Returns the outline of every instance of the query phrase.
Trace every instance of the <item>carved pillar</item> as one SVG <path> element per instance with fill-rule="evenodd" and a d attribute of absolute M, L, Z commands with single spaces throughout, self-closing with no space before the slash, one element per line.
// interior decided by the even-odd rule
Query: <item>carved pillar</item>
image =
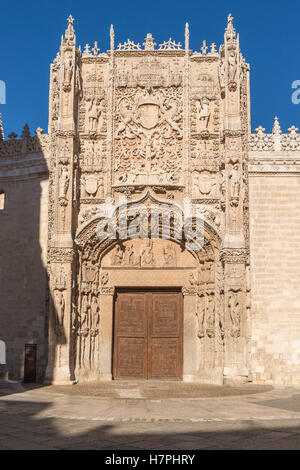
<path fill-rule="evenodd" d="M 51 139 L 50 143 L 51 159 L 50 165 L 49 208 L 49 239 L 50 255 L 49 259 L 51 308 L 49 333 L 50 341 L 49 361 L 47 379 L 56 382 L 64 383 L 74 380 L 71 325 L 72 321 L 72 305 L 74 269 L 73 232 L 73 211 L 75 152 L 76 139 L 75 122 L 74 118 L 77 107 L 77 95 L 80 87 L 79 66 L 80 51 L 76 47 L 76 41 L 73 24 L 74 20 L 70 15 L 68 19 L 68 26 L 62 41 L 59 53 L 51 72 L 51 80 L 50 95 L 55 100 L 50 115 L 49 127 Z M 57 287 L 57 279 L 61 280 L 65 279 L 65 288 Z"/>
<path fill-rule="evenodd" d="M 52 248 L 50 251 L 51 271 L 50 280 L 50 301 L 49 324 L 49 348 L 48 365 L 46 375 L 46 381 L 54 383 L 69 383 L 74 380 L 72 365 L 72 350 L 71 346 L 72 342 L 72 289 L 73 285 L 72 280 L 73 276 L 72 269 L 74 253 L 72 249 Z"/>
<path fill-rule="evenodd" d="M 183 315 L 184 321 L 183 344 L 183 380 L 187 382 L 194 381 L 194 379 L 197 375 L 197 348 L 196 325 L 196 319 L 195 315 L 197 299 L 197 288 L 193 287 L 182 287 L 182 293 L 184 297 Z"/>
<path fill-rule="evenodd" d="M 248 346 L 247 341 L 248 333 L 247 304 L 246 293 L 247 289 L 246 280 L 246 267 L 248 256 L 247 250 L 223 250 L 221 257 L 224 264 L 225 278 L 224 294 L 225 306 L 225 313 L 224 317 L 225 329 L 225 347 L 224 370 L 224 382 L 243 383 L 247 380 L 249 375 L 248 364 Z"/>
<path fill-rule="evenodd" d="M 99 354 L 100 362 L 99 364 L 100 368 L 100 380 L 106 381 L 108 380 L 112 380 L 112 369 L 113 347 L 113 323 L 114 301 L 115 288 L 108 285 L 101 286 L 100 306 L 101 318 L 100 343 L 100 356 Z"/>

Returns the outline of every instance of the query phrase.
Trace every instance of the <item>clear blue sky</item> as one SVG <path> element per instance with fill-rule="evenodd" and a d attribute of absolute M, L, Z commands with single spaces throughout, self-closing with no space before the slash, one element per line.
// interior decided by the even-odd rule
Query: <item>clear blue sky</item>
<path fill-rule="evenodd" d="M 152 33 L 157 43 L 172 38 L 183 43 L 185 21 L 190 23 L 191 48 L 198 51 L 204 38 L 209 43 L 214 42 L 219 46 L 222 42 L 228 14 L 230 11 L 235 18 L 234 23 L 239 34 L 242 53 L 251 66 L 252 130 L 261 123 L 268 131 L 272 128 L 273 116 L 278 115 L 281 126 L 284 131 L 293 123 L 300 128 L 300 105 L 293 105 L 291 101 L 291 83 L 300 78 L 300 2 L 258 1 L 245 2 L 236 0 L 227 2 L 219 0 L 209 1 L 192 0 L 180 1 L 174 0 L 128 1 L 66 0 L 60 1 L 56 0 L 2 1 L 0 7 L 1 11 L 0 28 L 0 80 L 6 81 L 7 91 L 7 103 L 0 106 L 3 118 L 6 137 L 12 131 L 20 134 L 24 124 L 28 123 L 32 132 L 39 126 L 47 130 L 48 106 L 49 67 L 59 48 L 61 35 L 66 27 L 66 19 L 71 13 L 75 19 L 77 43 L 83 47 L 88 41 L 91 45 L 97 39 L 102 52 L 109 48 L 109 24 L 114 24 L 117 42 L 123 42 L 128 38 L 141 43 L 148 32 Z"/>

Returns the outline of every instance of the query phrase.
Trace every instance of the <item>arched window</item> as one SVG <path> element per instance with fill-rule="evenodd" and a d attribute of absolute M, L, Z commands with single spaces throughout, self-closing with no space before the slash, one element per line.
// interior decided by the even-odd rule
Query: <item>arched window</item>
<path fill-rule="evenodd" d="M 0 189 L 0 211 L 5 209 L 5 195 L 4 191 L 1 191 Z"/>

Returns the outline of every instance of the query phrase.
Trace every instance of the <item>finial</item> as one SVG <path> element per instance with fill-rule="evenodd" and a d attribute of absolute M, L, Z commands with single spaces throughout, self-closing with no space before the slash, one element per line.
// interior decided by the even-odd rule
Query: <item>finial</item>
<path fill-rule="evenodd" d="M 146 50 L 154 50 L 156 43 L 154 42 L 154 38 L 153 38 L 151 33 L 147 33 L 147 35 L 145 39 L 145 42 L 143 43 L 145 51 Z"/>
<path fill-rule="evenodd" d="M 190 23 L 186 22 L 185 27 L 185 50 L 188 51 L 189 51 L 189 24 Z"/>
<path fill-rule="evenodd" d="M 94 43 L 94 48 L 92 49 L 94 56 L 97 56 L 100 50 L 98 47 L 98 43 L 96 40 Z"/>
<path fill-rule="evenodd" d="M 203 55 L 206 55 L 207 53 L 208 48 L 206 44 L 206 39 L 205 41 L 204 39 L 203 44 L 201 48 L 201 51 Z"/>
<path fill-rule="evenodd" d="M 74 19 L 71 14 L 67 19 L 68 25 L 68 26 L 65 32 L 65 37 L 66 38 L 62 37 L 62 45 L 64 44 L 68 46 L 69 46 L 75 45 L 75 38 L 74 23 Z"/>
<path fill-rule="evenodd" d="M 21 138 L 23 139 L 30 138 L 30 130 L 28 124 L 25 124 L 23 130 L 22 135 L 21 133 Z"/>
<path fill-rule="evenodd" d="M 296 135 L 299 130 L 298 128 L 293 125 L 294 126 L 291 126 L 288 130 L 288 132 L 292 135 Z"/>
<path fill-rule="evenodd" d="M 213 54 L 217 53 L 216 46 L 215 42 L 214 44 L 213 42 L 210 47 L 211 47 L 211 49 L 210 53 Z"/>
<path fill-rule="evenodd" d="M 273 132 L 272 130 L 273 135 L 280 135 L 282 133 L 278 118 L 279 117 L 275 117 L 274 119 Z"/>
<path fill-rule="evenodd" d="M 4 132 L 3 128 L 2 117 L 1 112 L 0 114 L 0 141 L 3 141 L 4 139 Z"/>
<path fill-rule="evenodd" d="M 72 25 L 72 27 L 74 23 L 74 19 L 71 14 L 70 15 L 67 20 L 68 22 L 68 26 Z"/>
<path fill-rule="evenodd" d="M 236 33 L 234 28 L 233 23 L 234 18 L 231 13 L 228 16 L 227 22 L 227 26 L 225 32 L 225 36 L 227 40 L 232 40 L 236 38 Z"/>
<path fill-rule="evenodd" d="M 114 50 L 115 37 L 114 28 L 112 24 L 111 23 L 110 32 L 110 46 L 111 50 Z"/>

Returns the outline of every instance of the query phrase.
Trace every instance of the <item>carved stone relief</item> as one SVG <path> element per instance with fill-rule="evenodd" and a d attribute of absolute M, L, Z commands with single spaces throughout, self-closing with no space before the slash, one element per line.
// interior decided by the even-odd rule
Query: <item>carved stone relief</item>
<path fill-rule="evenodd" d="M 146 185 L 150 184 L 165 185 L 181 184 L 182 180 L 182 126 L 181 121 L 182 91 L 179 87 L 166 89 L 162 87 L 158 90 L 150 88 L 145 90 L 139 89 L 127 90 L 117 89 L 116 102 L 115 152 L 115 161 L 114 168 L 116 185 L 125 184 L 133 184 Z"/>

